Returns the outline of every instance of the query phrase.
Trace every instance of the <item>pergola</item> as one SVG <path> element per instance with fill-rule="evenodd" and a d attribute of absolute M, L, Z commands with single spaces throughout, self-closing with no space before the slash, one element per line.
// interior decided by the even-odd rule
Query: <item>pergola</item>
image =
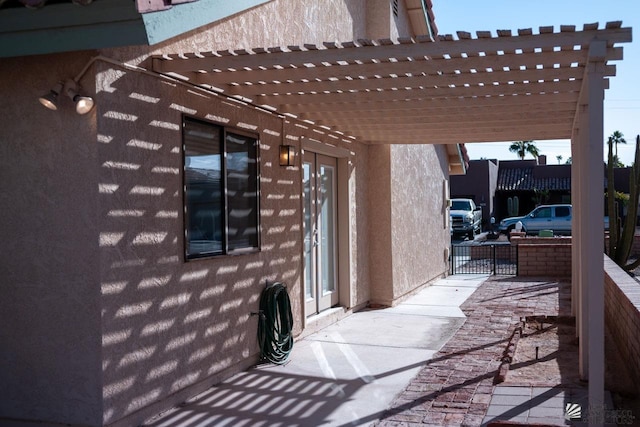
<path fill-rule="evenodd" d="M 228 51 L 186 53 L 153 57 L 153 71 L 173 76 L 271 110 L 332 129 L 367 144 L 444 144 L 448 146 L 451 159 L 460 143 L 525 140 L 571 139 L 573 166 L 572 192 L 574 209 L 573 282 L 573 300 L 580 338 L 580 367 L 582 377 L 589 380 L 589 405 L 602 405 L 604 386 L 604 303 L 603 233 L 588 230 L 603 230 L 603 100 L 609 77 L 615 76 L 615 66 L 609 62 L 622 59 L 622 49 L 615 44 L 631 41 L 631 28 L 622 28 L 621 22 L 609 22 L 600 30 L 597 23 L 586 24 L 580 32 L 573 26 L 563 26 L 556 33 L 553 27 L 540 27 L 537 34 L 531 29 L 497 31 L 497 38 L 487 31 L 477 32 L 475 39 L 469 32 L 457 32 L 457 38 L 447 35 L 433 39 L 426 37 L 358 41 L 352 42 Z"/>

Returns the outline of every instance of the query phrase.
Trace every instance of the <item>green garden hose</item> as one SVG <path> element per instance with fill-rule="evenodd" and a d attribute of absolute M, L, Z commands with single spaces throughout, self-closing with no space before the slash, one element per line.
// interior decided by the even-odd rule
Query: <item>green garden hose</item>
<path fill-rule="evenodd" d="M 267 285 L 261 294 L 258 333 L 258 341 L 260 346 L 261 358 L 275 364 L 284 364 L 288 359 L 293 346 L 293 338 L 292 334 L 293 324 L 293 320 L 290 301 L 285 285 L 280 282 L 274 282 Z"/>

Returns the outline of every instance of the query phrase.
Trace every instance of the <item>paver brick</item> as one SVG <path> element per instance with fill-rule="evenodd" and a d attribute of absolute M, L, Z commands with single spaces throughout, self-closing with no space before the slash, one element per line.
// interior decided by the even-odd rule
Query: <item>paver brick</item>
<path fill-rule="evenodd" d="M 415 423 L 418 413 L 422 415 L 420 426 L 462 425 L 479 426 L 485 418 L 494 389 L 493 380 L 500 367 L 502 355 L 515 328 L 524 316 L 539 315 L 570 315 L 570 284 L 543 278 L 529 278 L 525 281 L 514 278 L 510 280 L 491 278 L 485 282 L 462 304 L 461 309 L 468 318 L 452 338 L 421 370 L 404 392 L 400 394 L 375 425 L 382 427 L 395 427 L 397 422 Z M 561 310 L 558 301 L 563 305 Z"/>

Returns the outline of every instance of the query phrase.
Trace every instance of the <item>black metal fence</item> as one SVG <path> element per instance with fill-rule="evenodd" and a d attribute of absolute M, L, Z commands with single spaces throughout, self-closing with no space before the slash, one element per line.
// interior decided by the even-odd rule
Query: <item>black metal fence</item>
<path fill-rule="evenodd" d="M 517 245 L 503 244 L 494 244 L 468 245 L 461 244 L 452 246 L 450 262 L 451 268 L 451 274 L 482 274 L 505 275 L 517 275 L 518 255 L 518 249 Z"/>

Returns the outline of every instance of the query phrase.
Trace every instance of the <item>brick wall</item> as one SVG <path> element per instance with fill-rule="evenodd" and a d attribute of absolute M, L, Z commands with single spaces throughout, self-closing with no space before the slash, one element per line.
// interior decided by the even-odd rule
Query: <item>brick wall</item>
<path fill-rule="evenodd" d="M 640 284 L 605 255 L 605 320 L 607 329 L 615 343 L 622 360 L 629 361 L 628 368 L 632 376 L 638 392 L 640 393 Z"/>
<path fill-rule="evenodd" d="M 520 242 L 518 245 L 518 276 L 542 276 L 565 277 L 570 277 L 572 272 L 571 261 L 571 246 L 570 241 L 567 243 L 543 243 L 539 242 L 533 243 L 526 243 Z"/>

